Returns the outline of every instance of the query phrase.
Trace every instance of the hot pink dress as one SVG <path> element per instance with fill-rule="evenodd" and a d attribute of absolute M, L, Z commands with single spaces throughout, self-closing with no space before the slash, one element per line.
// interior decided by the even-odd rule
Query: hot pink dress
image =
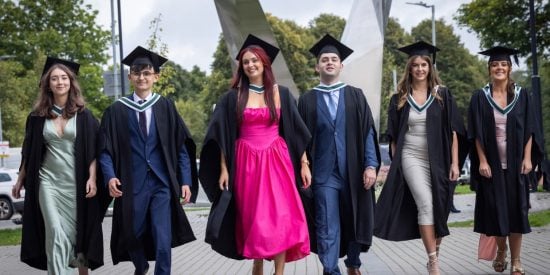
<path fill-rule="evenodd" d="M 309 238 L 307 225 L 303 207 L 295 183 L 295 176 L 293 167 L 285 140 L 279 136 L 279 128 L 277 122 L 270 124 L 269 108 L 245 108 L 243 116 L 243 120 L 240 130 L 240 137 L 236 142 L 236 169 L 234 191 L 236 206 L 236 243 L 238 251 L 246 258 L 253 259 L 271 259 L 281 252 L 286 251 L 286 262 L 294 261 L 307 256 L 310 252 Z M 280 109 L 276 112 L 280 116 Z"/>

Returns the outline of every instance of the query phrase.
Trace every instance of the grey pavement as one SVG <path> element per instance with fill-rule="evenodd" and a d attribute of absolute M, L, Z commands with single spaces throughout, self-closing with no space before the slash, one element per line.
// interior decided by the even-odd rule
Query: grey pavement
<path fill-rule="evenodd" d="M 228 259 L 214 252 L 204 241 L 204 233 L 208 214 L 208 210 L 186 211 L 198 240 L 172 250 L 172 274 L 251 274 L 252 261 L 248 260 L 239 261 Z M 374 238 L 373 245 L 369 252 L 361 254 L 362 265 L 361 270 L 363 274 L 427 274 L 425 265 L 427 258 L 420 240 L 416 240 L 401 242 L 392 242 Z M 444 238 L 440 254 L 440 263 L 442 274 L 500 274 L 493 271 L 490 262 L 477 260 L 477 243 L 480 235 L 473 232 L 471 227 L 465 228 L 451 228 L 451 235 Z M 550 226 L 534 228 L 532 233 L 523 236 L 522 263 L 528 274 L 550 274 Z M 0 247 L 0 274 L 45 274 L 46 272 L 31 268 L 19 261 L 20 246 Z M 133 274 L 134 269 L 131 263 L 125 262 L 113 265 L 110 258 L 109 245 L 111 218 L 106 218 L 103 227 L 104 231 L 105 265 L 90 274 Z M 285 268 L 285 274 L 322 274 L 322 268 L 315 253 L 304 259 L 287 264 Z M 450 215 L 449 222 L 473 220 L 474 195 L 456 195 L 455 200 L 455 206 L 463 212 Z M 533 193 L 531 199 L 532 211 L 538 211 L 550 208 L 550 193 L 545 192 Z M 273 262 L 265 262 L 264 267 L 265 274 L 274 274 Z M 345 266 L 340 259 L 340 268 L 345 275 Z M 0 222 L 0 228 L 8 226 L 17 227 Z M 151 263 L 150 275 L 154 269 L 154 262 Z"/>

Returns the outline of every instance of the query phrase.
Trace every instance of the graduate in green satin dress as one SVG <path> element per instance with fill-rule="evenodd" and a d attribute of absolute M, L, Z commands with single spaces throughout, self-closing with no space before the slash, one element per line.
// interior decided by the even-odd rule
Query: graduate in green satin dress
<path fill-rule="evenodd" d="M 21 250 L 21 260 L 33 267 L 45 270 L 50 274 L 74 274 L 74 268 L 78 267 L 79 274 L 88 274 L 88 268 L 95 269 L 103 264 L 103 242 L 101 224 L 102 217 L 97 194 L 95 148 L 98 126 L 98 122 L 86 108 L 76 77 L 79 65 L 72 62 L 48 57 L 41 80 L 39 96 L 33 111 L 27 118 L 26 131 L 22 152 L 22 160 L 18 180 L 12 191 L 15 197 L 20 197 L 21 188 L 26 189 Z"/>

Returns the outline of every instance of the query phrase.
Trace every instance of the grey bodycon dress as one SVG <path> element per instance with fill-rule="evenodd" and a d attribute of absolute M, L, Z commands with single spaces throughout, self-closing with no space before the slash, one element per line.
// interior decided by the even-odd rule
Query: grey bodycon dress
<path fill-rule="evenodd" d="M 426 114 L 427 108 L 421 112 L 417 112 L 414 108 L 410 108 L 408 120 L 408 130 L 405 136 L 402 153 L 402 166 L 403 174 L 417 206 L 418 212 L 418 225 L 434 225 L 433 208 L 433 203 L 429 161 L 426 126 Z"/>

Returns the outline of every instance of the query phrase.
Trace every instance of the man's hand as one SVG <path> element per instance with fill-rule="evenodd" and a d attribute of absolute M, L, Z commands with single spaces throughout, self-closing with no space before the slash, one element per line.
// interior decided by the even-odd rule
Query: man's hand
<path fill-rule="evenodd" d="M 184 185 L 181 187 L 182 195 L 182 199 L 181 204 L 186 204 L 190 202 L 190 199 L 192 194 L 189 186 L 188 185 Z"/>
<path fill-rule="evenodd" d="M 376 170 L 370 167 L 369 167 L 365 169 L 363 175 L 363 182 L 365 190 L 368 190 L 375 184 L 376 180 Z"/>
<path fill-rule="evenodd" d="M 109 193 L 111 197 L 116 198 L 121 197 L 122 195 L 122 191 L 117 187 L 122 185 L 118 178 L 111 178 L 108 183 Z"/>

